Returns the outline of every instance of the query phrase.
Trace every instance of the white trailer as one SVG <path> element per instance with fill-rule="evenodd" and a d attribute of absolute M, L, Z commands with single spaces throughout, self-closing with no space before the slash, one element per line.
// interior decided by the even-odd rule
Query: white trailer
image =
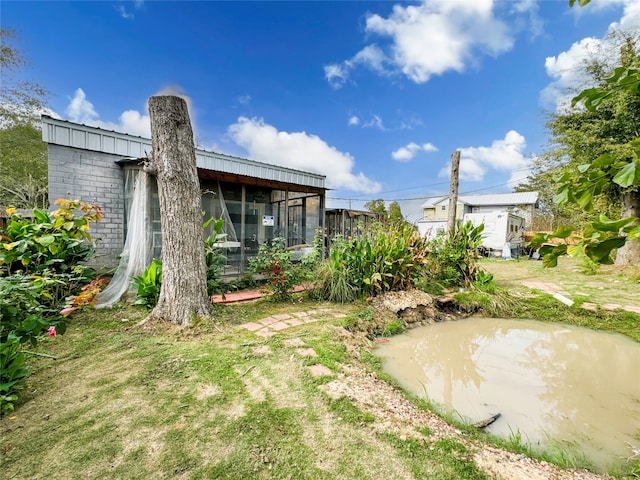
<path fill-rule="evenodd" d="M 421 236 L 431 240 L 435 239 L 439 235 L 444 235 L 446 231 L 447 225 L 447 221 L 433 220 L 420 220 L 417 224 L 418 230 Z"/>
<path fill-rule="evenodd" d="M 464 215 L 464 222 L 470 221 L 476 226 L 484 223 L 484 229 L 482 233 L 482 241 L 481 246 L 490 252 L 495 251 L 502 251 L 506 243 L 509 243 L 511 250 L 515 252 L 521 252 L 524 245 L 525 219 L 509 212 L 503 211 L 493 211 L 495 212 L 475 213 L 468 213 Z"/>

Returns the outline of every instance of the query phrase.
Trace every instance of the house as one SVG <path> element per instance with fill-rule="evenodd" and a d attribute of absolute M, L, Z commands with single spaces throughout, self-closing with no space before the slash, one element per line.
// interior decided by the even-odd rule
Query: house
<path fill-rule="evenodd" d="M 203 150 L 196 148 L 196 161 L 202 196 L 203 221 L 211 217 L 225 219 L 226 240 L 223 244 L 228 264 L 225 273 L 244 273 L 248 260 L 257 255 L 259 245 L 275 237 L 284 237 L 290 247 L 303 244 L 312 245 L 316 230 L 324 227 L 325 197 L 325 176 Z M 134 181 L 141 169 L 141 161 L 152 149 L 150 139 L 60 120 L 44 115 L 42 119 L 42 136 L 48 147 L 49 200 L 72 197 L 86 202 L 98 204 L 104 209 L 104 218 L 92 226 L 92 235 L 97 244 L 94 266 L 115 267 L 125 242 L 127 221 L 130 212 Z M 148 216 L 148 230 L 152 231 L 153 255 L 159 258 L 161 251 L 160 216 L 157 189 L 154 179 L 151 188 Z"/>
<path fill-rule="evenodd" d="M 456 210 L 456 218 L 461 221 L 466 213 L 483 213 L 497 211 L 503 211 L 512 213 L 525 219 L 529 226 L 533 218 L 538 200 L 538 192 L 522 192 L 495 194 L 479 194 L 459 195 Z M 427 198 L 422 205 L 423 213 L 422 221 L 432 221 L 447 222 L 449 211 L 449 196 L 438 196 Z"/>
<path fill-rule="evenodd" d="M 485 227 L 482 240 L 482 246 L 489 252 L 502 249 L 503 245 L 508 242 L 519 252 L 524 246 L 524 234 L 527 225 L 531 225 L 535 212 L 538 199 L 538 191 L 496 194 L 459 195 L 456 207 L 456 219 L 462 221 L 470 221 L 476 226 L 482 223 Z M 422 205 L 423 211 L 423 217 L 417 224 L 420 234 L 429 237 L 433 237 L 446 232 L 449 212 L 449 196 L 440 196 L 427 198 Z"/>

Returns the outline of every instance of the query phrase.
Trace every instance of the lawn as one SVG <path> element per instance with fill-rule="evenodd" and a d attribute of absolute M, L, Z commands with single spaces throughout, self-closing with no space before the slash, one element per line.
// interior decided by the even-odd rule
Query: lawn
<path fill-rule="evenodd" d="M 143 478 L 288 479 L 446 479 L 527 478 L 592 479 L 604 477 L 591 473 L 564 471 L 520 455 L 517 444 L 506 449 L 488 446 L 482 434 L 447 424 L 428 409 L 428 405 L 408 396 L 382 375 L 370 343 L 360 338 L 355 339 L 341 326 L 359 311 L 369 308 L 365 302 L 345 305 L 311 302 L 297 295 L 291 303 L 275 303 L 264 300 L 245 304 L 216 306 L 212 318 L 185 329 L 155 323 L 140 325 L 146 310 L 131 307 L 74 313 L 66 335 L 42 339 L 30 360 L 33 370 L 16 410 L 0 420 L 0 445 L 2 478 L 93 479 Z M 292 327 L 267 340 L 239 326 L 274 314 L 325 309 L 326 314 L 316 322 Z M 522 290 L 517 280 L 542 267 L 538 262 L 495 262 L 483 263 L 505 287 Z M 540 272 L 572 291 L 567 279 L 578 276 L 570 268 Z M 611 285 L 617 276 L 585 276 L 585 280 Z"/>

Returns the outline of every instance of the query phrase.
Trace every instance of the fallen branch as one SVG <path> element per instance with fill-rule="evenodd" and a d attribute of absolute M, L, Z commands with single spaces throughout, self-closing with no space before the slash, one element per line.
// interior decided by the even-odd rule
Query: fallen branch
<path fill-rule="evenodd" d="M 479 429 L 483 429 L 494 423 L 501 415 L 501 413 L 498 413 L 486 419 L 472 424 L 472 426 Z"/>

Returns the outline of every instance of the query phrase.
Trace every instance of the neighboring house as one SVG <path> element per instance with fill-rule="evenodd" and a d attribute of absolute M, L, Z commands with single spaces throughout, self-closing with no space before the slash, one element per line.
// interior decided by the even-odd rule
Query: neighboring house
<path fill-rule="evenodd" d="M 538 192 L 519 192 L 515 193 L 470 195 L 459 195 L 456 209 L 456 220 L 470 221 L 475 225 L 484 224 L 485 228 L 482 235 L 482 246 L 490 252 L 502 249 L 505 243 L 510 243 L 519 253 L 524 246 L 524 232 L 534 217 L 538 198 Z M 423 218 L 417 224 L 420 234 L 432 238 L 446 232 L 449 212 L 449 196 L 440 196 L 428 198 L 422 205 L 423 211 Z"/>
<path fill-rule="evenodd" d="M 512 213 L 525 219 L 527 225 L 530 225 L 535 213 L 538 197 L 538 192 L 520 192 L 512 193 L 459 195 L 456 209 L 456 218 L 461 221 L 466 213 L 485 213 L 497 211 L 502 211 Z M 449 197 L 445 196 L 429 197 L 422 205 L 423 211 L 423 217 L 421 221 L 432 221 L 447 222 L 449 211 Z"/>
<path fill-rule="evenodd" d="M 324 227 L 325 193 L 325 176 L 197 149 L 196 160 L 202 196 L 203 221 L 209 217 L 224 218 L 227 239 L 224 243 L 228 266 L 226 273 L 243 273 L 249 259 L 257 255 L 259 245 L 275 237 L 285 237 L 289 246 L 305 244 L 312 245 L 316 230 Z M 115 267 L 125 242 L 127 220 L 133 192 L 134 179 L 141 170 L 140 163 L 152 149 L 150 139 L 115 132 L 42 116 L 43 139 L 48 145 L 49 199 L 51 203 L 58 198 L 72 198 L 100 205 L 104 211 L 104 218 L 92 226 L 92 235 L 97 242 L 96 266 Z M 161 247 L 160 220 L 157 186 L 153 181 L 148 218 L 148 227 L 152 232 L 154 256 L 160 256 Z"/>

